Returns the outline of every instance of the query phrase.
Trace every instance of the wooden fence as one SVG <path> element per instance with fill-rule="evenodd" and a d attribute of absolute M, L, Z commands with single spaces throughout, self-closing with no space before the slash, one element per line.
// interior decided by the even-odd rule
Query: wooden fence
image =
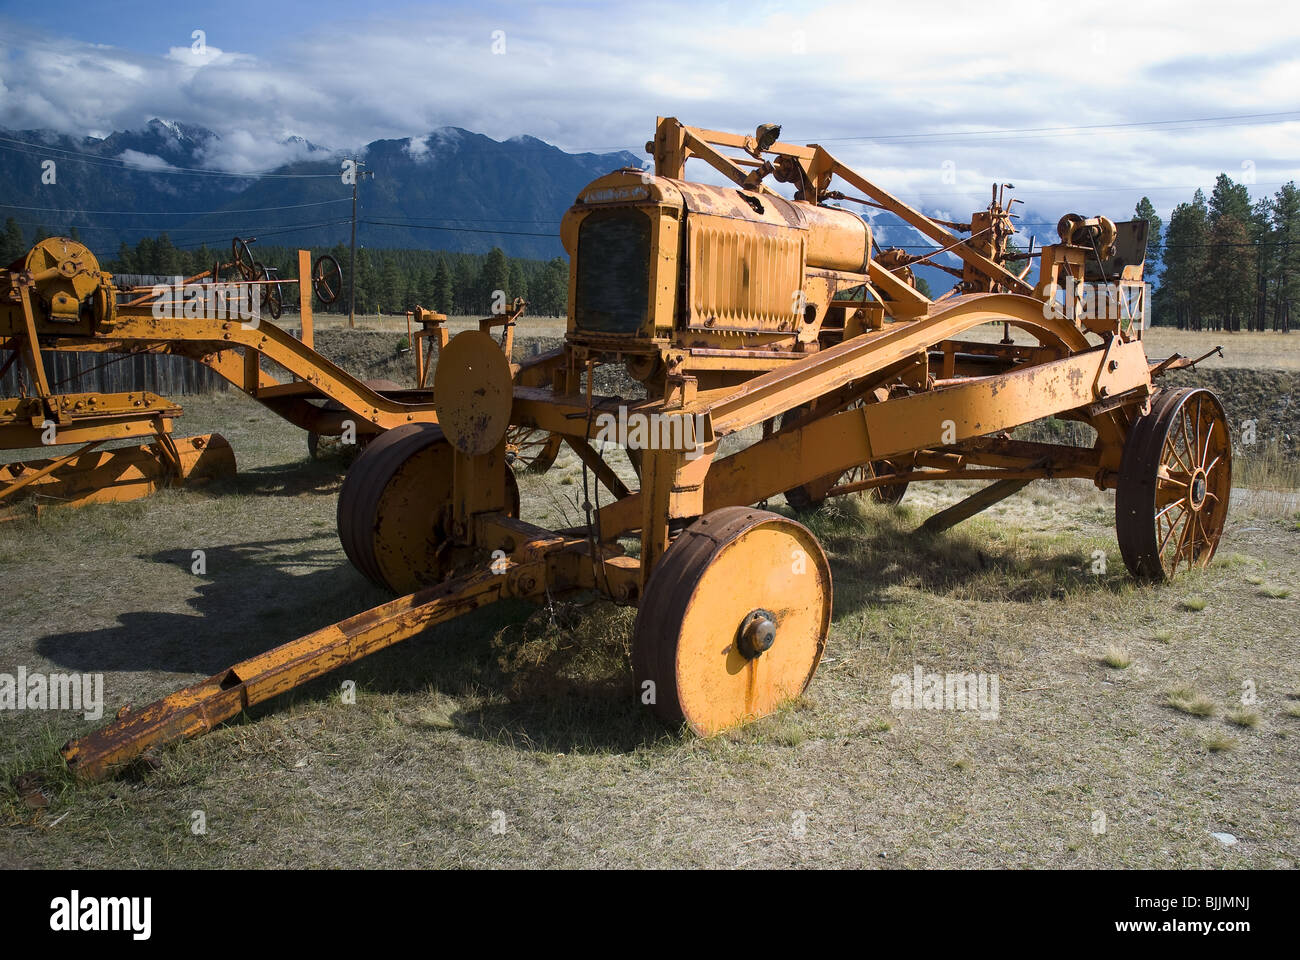
<path fill-rule="evenodd" d="M 130 355 L 84 352 L 42 351 L 46 371 L 53 393 L 77 393 L 94 392 L 115 393 L 147 390 L 165 397 L 171 397 L 229 389 L 229 383 L 208 367 L 189 358 L 167 354 L 145 353 Z M 20 395 L 20 378 L 26 380 L 27 394 L 32 392 L 31 378 L 22 363 L 18 361 L 0 379 L 0 396 L 13 397 Z"/>

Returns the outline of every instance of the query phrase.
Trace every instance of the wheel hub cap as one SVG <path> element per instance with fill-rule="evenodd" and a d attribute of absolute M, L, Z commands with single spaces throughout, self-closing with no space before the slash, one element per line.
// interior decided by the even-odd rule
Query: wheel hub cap
<path fill-rule="evenodd" d="M 764 609 L 757 609 L 747 614 L 739 629 L 739 649 L 744 657 L 753 660 L 771 648 L 775 640 L 777 624 L 774 615 Z"/>

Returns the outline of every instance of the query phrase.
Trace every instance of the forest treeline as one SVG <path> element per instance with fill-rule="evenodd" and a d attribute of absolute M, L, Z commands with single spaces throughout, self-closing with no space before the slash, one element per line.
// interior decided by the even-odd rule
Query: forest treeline
<path fill-rule="evenodd" d="M 509 257 L 497 247 L 485 254 L 422 250 L 358 250 L 356 257 L 356 311 L 360 314 L 400 314 L 418 305 L 452 315 L 489 315 L 495 291 L 503 291 L 508 299 L 522 297 L 528 301 L 530 315 L 560 316 L 565 314 L 568 285 L 568 264 L 560 257 L 548 261 Z M 144 238 L 133 247 L 121 244 L 115 257 L 101 263 L 110 273 L 190 277 L 233 259 L 230 245 L 180 249 L 164 233 L 154 238 Z M 39 240 L 55 234 L 41 228 L 25 240 L 20 225 L 10 218 L 0 239 L 0 263 L 7 264 L 23 256 Z M 249 248 L 257 261 L 274 269 L 281 279 L 297 276 L 297 248 L 256 244 Z M 346 313 L 349 307 L 345 284 L 349 263 L 349 249 L 341 244 L 329 248 L 311 247 L 313 259 L 325 252 L 337 259 L 345 278 L 344 293 L 332 306 L 315 309 Z M 285 302 L 292 304 L 294 294 L 285 289 Z M 67 235 L 79 240 L 75 227 Z"/>
<path fill-rule="evenodd" d="M 1168 225 L 1163 224 L 1146 196 L 1136 205 L 1135 216 L 1150 221 L 1146 277 L 1159 283 L 1153 295 L 1154 322 L 1183 329 L 1232 331 L 1269 329 L 1290 332 L 1290 311 L 1300 295 L 1300 191 L 1294 182 L 1285 183 L 1271 196 L 1264 196 L 1252 203 L 1246 184 L 1233 182 L 1226 174 L 1220 174 L 1208 199 L 1198 188 L 1189 202 L 1178 204 L 1171 212 Z"/>
<path fill-rule="evenodd" d="M 1145 277 L 1154 284 L 1151 322 L 1194 330 L 1291 330 L 1290 310 L 1300 296 L 1300 189 L 1291 181 L 1272 194 L 1252 202 L 1247 186 L 1220 173 L 1208 199 L 1199 188 L 1189 202 L 1177 204 L 1165 225 L 1146 196 L 1137 203 L 1134 216 L 1150 221 Z M 495 290 L 528 300 L 531 315 L 565 315 L 569 266 L 561 257 L 546 261 L 509 257 L 497 247 L 485 255 L 420 249 L 356 251 L 356 312 L 398 314 L 419 305 L 449 314 L 490 314 Z M 124 243 L 104 267 L 114 273 L 192 276 L 231 258 L 230 246 L 180 249 L 164 233 L 129 247 Z M 42 228 L 26 239 L 20 225 L 10 217 L 0 238 L 0 265 L 24 256 L 30 245 L 52 233 Z M 282 278 L 296 273 L 296 248 L 256 245 L 252 248 L 255 258 L 275 269 Z M 313 257 L 329 252 L 348 274 L 348 248 L 342 245 L 312 249 Z M 327 310 L 347 312 L 346 293 Z"/>

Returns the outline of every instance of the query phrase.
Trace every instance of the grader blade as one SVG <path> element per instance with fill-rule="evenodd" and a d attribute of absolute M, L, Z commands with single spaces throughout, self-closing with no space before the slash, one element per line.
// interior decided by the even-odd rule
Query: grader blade
<path fill-rule="evenodd" d="M 509 581 L 499 566 L 496 572 L 490 570 L 423 589 L 314 632 L 235 665 L 207 679 L 176 692 L 139 710 L 121 712 L 115 721 L 88 736 L 67 743 L 61 750 L 69 769 L 88 781 L 102 779 L 154 746 L 202 734 L 254 704 L 263 702 L 335 669 L 414 636 L 429 627 L 454 618 L 502 597 Z"/>
<path fill-rule="evenodd" d="M 200 485 L 216 480 L 227 480 L 236 476 L 236 459 L 229 444 L 219 433 L 171 439 L 170 449 L 158 443 L 110 450 L 95 449 L 100 441 L 94 441 L 65 456 L 46 460 L 0 465 L 0 502 L 7 506 L 21 494 L 37 498 L 39 502 L 75 505 L 136 500 L 170 485 Z"/>

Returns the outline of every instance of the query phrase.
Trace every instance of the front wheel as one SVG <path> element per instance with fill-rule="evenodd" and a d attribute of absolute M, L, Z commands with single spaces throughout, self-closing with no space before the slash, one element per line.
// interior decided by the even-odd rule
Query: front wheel
<path fill-rule="evenodd" d="M 832 598 L 831 575 L 825 553 L 807 527 L 777 514 L 748 507 L 726 507 L 706 514 L 683 532 L 655 566 L 639 605 L 633 645 L 633 666 L 640 696 L 665 723 L 685 723 L 698 735 L 709 736 L 772 713 L 782 704 L 801 695 L 810 682 L 823 653 L 830 625 Z"/>

